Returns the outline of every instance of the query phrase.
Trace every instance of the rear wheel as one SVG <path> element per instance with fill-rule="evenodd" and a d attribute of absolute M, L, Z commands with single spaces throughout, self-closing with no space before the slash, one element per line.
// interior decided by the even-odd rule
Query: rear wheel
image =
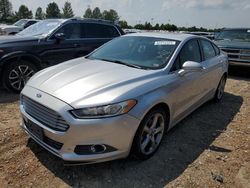
<path fill-rule="evenodd" d="M 146 115 L 142 121 L 138 129 L 133 142 L 132 151 L 132 155 L 139 159 L 147 159 L 151 157 L 157 150 L 159 147 L 166 129 L 166 114 L 164 110 L 160 108 L 161 109 L 157 109 L 153 110 Z"/>
<path fill-rule="evenodd" d="M 23 88 L 29 79 L 34 75 L 37 70 L 36 66 L 31 63 L 26 61 L 21 60 L 17 62 L 11 62 L 9 65 L 8 62 L 4 70 L 3 79 L 4 85 L 9 89 L 16 93 L 20 93 Z"/>
<path fill-rule="evenodd" d="M 219 102 L 222 98 L 223 96 L 226 83 L 226 76 L 224 75 L 221 79 L 218 86 L 215 94 L 214 99 L 215 102 Z"/>

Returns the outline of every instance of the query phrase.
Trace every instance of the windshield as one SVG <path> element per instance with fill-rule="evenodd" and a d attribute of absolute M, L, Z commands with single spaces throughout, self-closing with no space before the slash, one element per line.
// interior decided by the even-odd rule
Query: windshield
<path fill-rule="evenodd" d="M 23 27 L 27 22 L 29 20 L 22 19 L 13 24 L 14 25 L 19 27 Z"/>
<path fill-rule="evenodd" d="M 41 21 L 25 29 L 19 33 L 18 34 L 18 35 L 27 36 L 32 36 L 47 35 L 61 25 L 62 21 L 58 20 L 43 20 L 45 21 Z"/>
<path fill-rule="evenodd" d="M 241 29 L 239 30 L 225 30 L 219 33 L 216 39 L 217 40 L 235 40 L 246 41 L 250 41 L 250 29 Z"/>
<path fill-rule="evenodd" d="M 144 37 L 140 36 L 123 36 L 125 37 L 120 37 L 113 40 L 97 50 L 88 56 L 87 58 L 92 59 L 96 59 L 108 61 L 115 63 L 131 65 L 131 66 L 143 68 L 148 69 L 158 69 L 163 67 L 167 64 L 171 57 L 171 56 L 178 45 L 180 41 L 171 40 L 163 38 Z"/>

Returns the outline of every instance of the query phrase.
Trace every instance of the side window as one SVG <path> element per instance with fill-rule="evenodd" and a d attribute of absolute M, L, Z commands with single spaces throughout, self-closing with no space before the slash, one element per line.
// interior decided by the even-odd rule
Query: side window
<path fill-rule="evenodd" d="M 217 46 L 213 44 L 214 50 L 215 48 L 216 56 L 219 55 L 220 55 L 220 50 Z"/>
<path fill-rule="evenodd" d="M 24 27 L 25 28 L 26 28 L 34 24 L 35 23 L 37 22 L 35 21 L 30 21 L 26 23 Z"/>
<path fill-rule="evenodd" d="M 212 42 L 210 42 L 206 40 L 201 40 L 201 46 L 203 50 L 204 55 L 204 59 L 207 60 L 212 58 L 216 56 L 215 50 L 214 49 L 211 43 Z"/>
<path fill-rule="evenodd" d="M 86 38 L 113 38 L 119 36 L 119 34 L 115 27 L 113 26 L 105 25 L 101 24 L 87 23 L 85 25 L 85 34 Z"/>
<path fill-rule="evenodd" d="M 175 71 L 181 69 L 183 64 L 187 61 L 190 61 L 201 62 L 201 55 L 199 45 L 197 40 L 190 40 L 192 41 L 188 41 L 182 48 L 177 58 L 176 59 L 171 71 Z"/>
<path fill-rule="evenodd" d="M 81 28 L 81 24 L 77 23 L 70 23 L 72 24 L 68 24 L 61 27 L 63 28 L 61 28 L 55 33 L 64 33 L 66 39 L 76 39 L 83 38 L 83 33 Z"/>

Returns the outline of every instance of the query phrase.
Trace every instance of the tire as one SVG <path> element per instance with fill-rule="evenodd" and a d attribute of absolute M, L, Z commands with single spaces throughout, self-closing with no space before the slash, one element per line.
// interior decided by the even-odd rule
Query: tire
<path fill-rule="evenodd" d="M 16 93 L 20 93 L 24 86 L 31 77 L 32 76 L 38 71 L 37 67 L 33 64 L 29 62 L 21 60 L 13 62 L 10 63 L 6 62 L 7 65 L 5 67 L 3 71 L 3 83 L 6 88 Z"/>
<path fill-rule="evenodd" d="M 161 143 L 164 134 L 167 127 L 166 122 L 167 124 L 167 116 L 165 111 L 161 108 L 157 109 L 155 109 L 149 112 L 143 119 L 138 129 L 134 138 L 133 143 L 131 150 L 131 156 L 141 160 L 145 160 L 149 158 L 154 155 L 154 154 L 158 149 Z M 159 118 L 158 119 L 155 124 L 153 123 L 155 118 Z M 155 125 L 155 127 L 154 128 L 151 126 Z"/>
<path fill-rule="evenodd" d="M 226 76 L 224 75 L 221 79 L 218 85 L 215 95 L 213 99 L 214 102 L 220 102 L 223 96 L 226 83 Z"/>

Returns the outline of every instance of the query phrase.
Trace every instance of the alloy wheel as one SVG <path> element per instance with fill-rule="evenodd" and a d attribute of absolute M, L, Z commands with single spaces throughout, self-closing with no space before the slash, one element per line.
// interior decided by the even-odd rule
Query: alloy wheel
<path fill-rule="evenodd" d="M 165 123 L 163 115 L 160 113 L 156 113 L 152 115 L 146 123 L 144 127 L 141 135 L 140 144 L 140 148 L 142 153 L 146 155 L 149 155 L 153 153 L 158 147 L 162 139 L 164 132 L 165 127 Z"/>
<path fill-rule="evenodd" d="M 30 66 L 26 65 L 21 65 L 17 66 L 13 69 L 10 71 L 8 79 L 11 86 L 16 90 L 20 91 L 25 85 L 29 79 L 33 76 L 35 72 Z"/>

